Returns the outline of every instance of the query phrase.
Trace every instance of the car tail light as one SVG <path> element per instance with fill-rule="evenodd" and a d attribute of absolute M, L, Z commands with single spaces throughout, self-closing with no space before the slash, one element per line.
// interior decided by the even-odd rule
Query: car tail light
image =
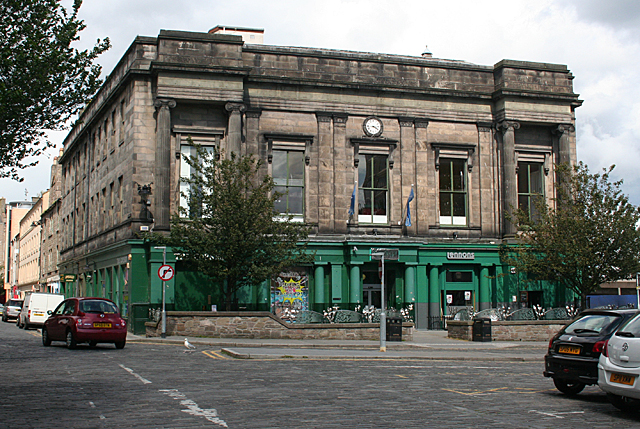
<path fill-rule="evenodd" d="M 601 353 L 606 357 L 608 357 L 608 340 L 607 340 L 603 342 L 605 343 L 604 344 L 602 348 L 602 352 Z"/>
<path fill-rule="evenodd" d="M 31 310 L 28 310 L 27 316 L 29 320 L 30 318 L 30 316 Z"/>
<path fill-rule="evenodd" d="M 553 349 L 553 343 L 554 339 L 552 337 L 549 341 L 548 348 L 549 350 Z"/>
<path fill-rule="evenodd" d="M 593 353 L 602 353 L 605 348 L 607 344 L 607 341 L 599 341 L 595 343 L 592 350 Z"/>

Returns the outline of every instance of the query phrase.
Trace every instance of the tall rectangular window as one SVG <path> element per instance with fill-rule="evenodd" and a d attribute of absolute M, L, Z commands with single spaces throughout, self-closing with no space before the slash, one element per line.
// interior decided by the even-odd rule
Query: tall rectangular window
<path fill-rule="evenodd" d="M 543 165 L 540 163 L 524 162 L 518 162 L 518 208 L 528 213 L 532 217 L 536 215 L 536 199 L 543 197 Z"/>
<path fill-rule="evenodd" d="M 304 220 L 304 152 L 297 150 L 278 150 L 274 149 L 272 152 L 272 175 L 275 185 L 274 191 L 281 193 L 282 195 L 276 202 L 274 208 L 276 212 L 280 213 L 293 215 L 295 220 Z"/>
<path fill-rule="evenodd" d="M 180 174 L 181 179 L 188 179 L 195 173 L 189 164 L 186 162 L 185 157 L 189 158 L 192 156 L 197 156 L 197 151 L 195 147 L 190 145 L 183 144 L 181 145 Z M 180 181 L 180 206 L 188 210 L 190 210 L 187 197 L 189 195 L 190 187 L 189 183 L 188 183 L 183 180 Z M 215 145 L 205 145 L 200 142 L 198 142 L 202 147 L 205 150 L 210 153 L 214 153 L 215 149 Z M 197 214 L 189 212 L 189 216 L 194 216 Z"/>
<path fill-rule="evenodd" d="M 388 156 L 376 154 L 359 154 L 358 173 L 358 221 L 363 223 L 384 224 L 388 223 Z"/>
<path fill-rule="evenodd" d="M 439 170 L 439 189 L 440 211 L 440 225 L 461 226 L 467 225 L 467 195 L 466 160 L 462 159 L 441 159 Z"/>

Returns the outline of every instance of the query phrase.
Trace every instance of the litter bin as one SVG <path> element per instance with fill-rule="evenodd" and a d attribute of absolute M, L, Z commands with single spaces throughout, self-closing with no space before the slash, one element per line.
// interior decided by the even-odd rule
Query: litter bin
<path fill-rule="evenodd" d="M 472 337 L 473 341 L 486 342 L 492 341 L 491 334 L 491 319 L 487 318 L 483 318 L 479 319 L 474 319 L 472 327 Z"/>
<path fill-rule="evenodd" d="M 387 317 L 386 320 L 386 341 L 393 341 L 402 342 L 402 318 L 398 317 Z"/>

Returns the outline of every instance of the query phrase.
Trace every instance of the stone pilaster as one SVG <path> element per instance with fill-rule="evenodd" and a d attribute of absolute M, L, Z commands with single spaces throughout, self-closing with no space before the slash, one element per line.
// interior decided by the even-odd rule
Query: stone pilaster
<path fill-rule="evenodd" d="M 499 203 L 499 197 L 500 193 L 498 189 L 499 182 L 498 180 L 499 174 L 497 166 L 498 153 L 491 124 L 489 123 L 477 123 L 478 135 L 478 165 L 477 174 L 479 175 L 480 197 L 480 212 L 478 217 L 480 224 L 483 237 L 494 237 L 499 230 L 499 226 L 501 221 L 498 217 L 500 212 Z"/>
<path fill-rule="evenodd" d="M 410 204 L 412 226 L 408 227 L 404 226 L 407 213 L 406 206 L 413 185 L 415 189 L 416 179 L 416 171 L 415 167 L 416 151 L 416 135 L 414 125 L 414 118 L 399 118 L 400 132 L 400 142 L 401 178 L 401 192 L 400 211 L 401 215 L 399 219 L 407 235 L 412 236 L 417 235 L 419 219 L 416 217 L 417 213 L 417 197 L 414 190 L 414 199 Z"/>
<path fill-rule="evenodd" d="M 246 111 L 246 106 L 241 103 L 230 102 L 225 105 L 225 109 L 229 112 L 228 129 L 226 145 L 226 157 L 230 157 L 232 152 L 239 156 L 243 153 L 241 152 L 242 138 L 242 113 Z"/>
<path fill-rule="evenodd" d="M 575 131 L 574 126 L 569 124 L 560 124 L 552 131 L 558 138 L 558 147 L 559 163 L 571 163 L 571 154 L 570 133 Z"/>
<path fill-rule="evenodd" d="M 334 193 L 333 160 L 333 149 L 332 120 L 330 115 L 322 114 L 317 114 L 318 128 L 318 189 L 317 193 L 318 197 L 318 232 L 325 233 L 333 232 L 334 221 L 333 218 L 333 197 Z"/>
<path fill-rule="evenodd" d="M 516 233 L 515 227 L 507 218 L 507 213 L 511 213 L 518 208 L 517 193 L 517 183 L 515 147 L 515 130 L 520 128 L 520 123 L 504 121 L 498 124 L 498 129 L 502 131 L 502 159 L 503 181 L 503 211 L 504 223 L 503 234 L 510 237 Z"/>
<path fill-rule="evenodd" d="M 427 135 L 429 122 L 425 119 L 415 119 L 415 141 L 416 151 L 415 155 L 416 185 L 414 190 L 415 194 L 415 204 L 411 207 L 416 209 L 412 211 L 412 219 L 416 218 L 417 235 L 422 236 L 426 236 L 429 230 L 430 214 L 433 209 L 435 199 L 434 188 L 435 181 L 431 180 L 433 177 L 433 167 L 429 168 L 433 163 L 429 164 L 429 152 L 427 142 Z M 435 224 L 435 218 L 431 222 Z"/>
<path fill-rule="evenodd" d="M 154 229 L 157 231 L 168 231 L 170 228 L 170 219 L 171 195 L 170 191 L 171 185 L 171 173 L 170 169 L 171 161 L 171 118 L 170 109 L 175 107 L 177 103 L 173 100 L 163 99 L 156 99 L 154 105 L 157 110 L 156 153 L 154 175 L 154 199 L 155 203 L 154 216 L 155 224 Z"/>
<path fill-rule="evenodd" d="M 353 180 L 349 180 L 351 168 L 350 164 L 347 160 L 347 148 L 346 129 L 347 115 L 333 115 L 333 160 L 334 194 L 332 195 L 334 216 L 334 232 L 339 233 L 347 233 L 348 210 L 353 189 Z"/>

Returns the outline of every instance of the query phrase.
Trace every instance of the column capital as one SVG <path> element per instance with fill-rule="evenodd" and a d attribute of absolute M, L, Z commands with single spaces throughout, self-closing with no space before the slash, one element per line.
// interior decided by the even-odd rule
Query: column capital
<path fill-rule="evenodd" d="M 418 128 L 428 128 L 429 122 L 429 120 L 424 118 L 415 118 L 415 127 Z"/>
<path fill-rule="evenodd" d="M 575 131 L 575 127 L 571 124 L 560 124 L 553 128 L 552 132 L 556 135 L 561 136 L 566 132 L 573 132 Z"/>
<path fill-rule="evenodd" d="M 502 121 L 496 124 L 496 129 L 505 133 L 511 130 L 516 130 L 520 128 L 520 124 L 519 122 L 511 121 Z"/>
<path fill-rule="evenodd" d="M 399 117 L 398 119 L 400 127 L 413 127 L 415 120 L 415 118 L 411 117 Z"/>
<path fill-rule="evenodd" d="M 175 108 L 177 104 L 175 100 L 171 99 L 161 99 L 157 98 L 154 102 L 154 106 L 158 109 L 167 108 Z"/>
<path fill-rule="evenodd" d="M 262 111 L 262 109 L 254 108 L 247 108 L 246 111 L 246 117 L 249 118 L 260 118 Z"/>
<path fill-rule="evenodd" d="M 334 113 L 332 116 L 334 121 L 334 125 L 339 125 L 346 126 L 347 118 L 348 120 L 348 116 L 347 114 L 339 113 Z"/>
<path fill-rule="evenodd" d="M 233 102 L 229 102 L 225 104 L 225 109 L 231 113 L 235 112 L 242 113 L 246 111 L 246 105 L 242 103 Z"/>
<path fill-rule="evenodd" d="M 332 118 L 332 114 L 331 113 L 321 112 L 316 112 L 316 117 L 318 122 L 325 122 L 323 123 L 331 122 Z"/>

